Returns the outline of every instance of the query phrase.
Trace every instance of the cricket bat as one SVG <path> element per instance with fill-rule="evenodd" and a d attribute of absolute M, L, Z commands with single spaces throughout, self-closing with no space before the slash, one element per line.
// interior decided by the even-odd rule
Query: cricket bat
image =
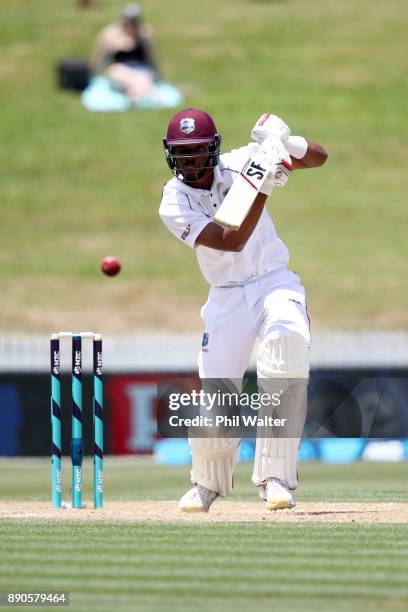
<path fill-rule="evenodd" d="M 215 222 L 227 228 L 238 230 L 244 221 L 270 170 L 265 164 L 260 153 L 256 151 L 247 161 L 236 178 L 214 217 Z"/>

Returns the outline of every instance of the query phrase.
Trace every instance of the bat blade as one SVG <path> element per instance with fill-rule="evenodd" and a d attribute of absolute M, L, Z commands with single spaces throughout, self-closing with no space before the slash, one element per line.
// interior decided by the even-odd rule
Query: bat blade
<path fill-rule="evenodd" d="M 223 226 L 235 230 L 239 229 L 247 216 L 251 207 L 265 180 L 269 171 L 256 154 L 247 160 L 240 173 L 234 181 L 215 216 L 214 221 Z"/>

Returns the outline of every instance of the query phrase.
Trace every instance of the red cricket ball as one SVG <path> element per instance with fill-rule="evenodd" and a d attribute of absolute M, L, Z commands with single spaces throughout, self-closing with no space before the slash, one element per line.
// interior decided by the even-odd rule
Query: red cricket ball
<path fill-rule="evenodd" d="M 120 272 L 121 268 L 121 263 L 116 257 L 112 256 L 106 256 L 102 261 L 100 266 L 103 273 L 108 276 L 115 276 Z"/>

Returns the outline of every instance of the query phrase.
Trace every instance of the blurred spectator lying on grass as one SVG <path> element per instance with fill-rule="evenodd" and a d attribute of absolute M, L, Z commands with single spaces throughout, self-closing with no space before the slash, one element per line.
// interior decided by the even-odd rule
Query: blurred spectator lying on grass
<path fill-rule="evenodd" d="M 143 22 L 141 8 L 136 2 L 125 6 L 118 21 L 107 26 L 99 33 L 91 61 L 91 66 L 94 74 L 104 74 L 133 101 L 137 101 L 144 96 L 149 95 L 153 90 L 155 81 L 159 79 L 160 75 L 154 53 L 152 31 L 151 27 Z"/>

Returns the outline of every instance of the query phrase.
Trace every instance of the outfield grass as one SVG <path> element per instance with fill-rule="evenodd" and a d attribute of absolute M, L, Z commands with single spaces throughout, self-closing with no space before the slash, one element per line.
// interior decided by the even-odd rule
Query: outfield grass
<path fill-rule="evenodd" d="M 298 501 L 357 502 L 408 502 L 408 492 L 406 487 L 407 471 L 407 463 L 370 463 L 362 462 L 340 465 L 323 464 L 319 462 L 301 463 L 299 467 L 300 486 L 297 492 Z M 123 458 L 106 457 L 105 462 L 105 488 L 107 500 L 167 500 L 178 499 L 189 485 L 189 467 L 161 467 L 149 459 Z M 50 499 L 50 480 L 51 476 L 50 459 L 15 460 L 0 459 L 0 500 L 35 500 L 44 501 Z M 236 484 L 232 498 L 241 501 L 256 499 L 256 490 L 251 481 L 251 463 L 242 463 L 237 466 L 235 477 Z M 86 460 L 84 464 L 84 497 L 89 500 L 92 496 L 92 461 Z M 63 464 L 63 476 L 64 494 L 67 499 L 70 482 L 70 460 L 65 458 Z"/>
<path fill-rule="evenodd" d="M 159 525 L 91 524 L 38 523 L 22 524 L 13 521 L 0 526 L 3 543 L 0 565 L 0 589 L 70 590 L 70 609 L 77 611 L 93 609 L 112 610 L 248 610 L 254 608 L 264 610 L 362 610 L 404 610 L 408 601 L 408 586 L 406 581 L 408 533 L 407 529 L 383 526 L 371 527 L 363 526 L 355 527 L 310 525 L 306 529 L 300 526 L 216 525 L 181 526 L 176 524 Z"/>
<path fill-rule="evenodd" d="M 186 105 L 201 106 L 212 112 L 224 137 L 225 150 L 246 142 L 252 124 L 264 110 L 284 115 L 295 131 L 323 143 L 330 153 L 329 163 L 320 170 L 296 174 L 286 189 L 277 193 L 271 205 L 279 233 L 290 247 L 293 266 L 306 284 L 314 327 L 402 327 L 408 324 L 405 264 L 408 254 L 405 226 L 405 194 L 407 190 L 405 131 L 407 84 L 404 62 L 408 4 L 403 0 L 374 3 L 370 0 L 325 0 L 268 2 L 241 0 L 222 3 L 212 0 L 196 4 L 183 0 L 169 4 L 159 0 L 147 0 L 142 4 L 155 31 L 164 74 L 186 92 Z M 198 272 L 193 253 L 180 244 L 162 226 L 156 214 L 162 187 L 169 174 L 162 153 L 161 141 L 170 111 L 149 111 L 110 115 L 91 114 L 82 109 L 77 96 L 55 89 L 54 62 L 63 57 L 89 55 L 97 31 L 117 14 L 119 4 L 113 0 L 99 1 L 93 10 L 78 11 L 73 0 L 3 0 L 1 8 L 0 121 L 4 145 L 0 154 L 2 173 L 2 222 L 0 227 L 2 286 L 2 329 L 48 331 L 52 328 L 98 327 L 101 331 L 124 331 L 144 327 L 190 329 L 201 327 L 197 308 L 205 299 L 206 287 Z M 101 258 L 110 252 L 123 260 L 123 274 L 117 279 L 102 278 L 97 266 Z"/>
<path fill-rule="evenodd" d="M 22 521 L 9 520 L 0 522 L 1 557 L 0 562 L 0 590 L 70 590 L 71 609 L 77 612 L 92 608 L 103 610 L 248 610 L 255 607 L 260 610 L 405 610 L 408 604 L 408 529 L 406 525 L 266 524 L 232 524 L 118 523 L 83 521 Z M 355 501 L 407 501 L 405 464 L 359 464 L 332 466 L 317 463 L 300 465 L 301 484 L 298 500 Z M 106 474 L 107 499 L 175 499 L 186 489 L 186 468 L 166 469 L 154 465 L 150 460 L 108 459 Z M 46 499 L 48 494 L 43 485 L 49 476 L 49 465 L 44 461 L 1 460 L 0 465 L 1 499 Z M 242 499 L 252 499 L 255 491 L 249 486 L 250 464 L 241 464 L 237 472 L 237 488 Z"/>

